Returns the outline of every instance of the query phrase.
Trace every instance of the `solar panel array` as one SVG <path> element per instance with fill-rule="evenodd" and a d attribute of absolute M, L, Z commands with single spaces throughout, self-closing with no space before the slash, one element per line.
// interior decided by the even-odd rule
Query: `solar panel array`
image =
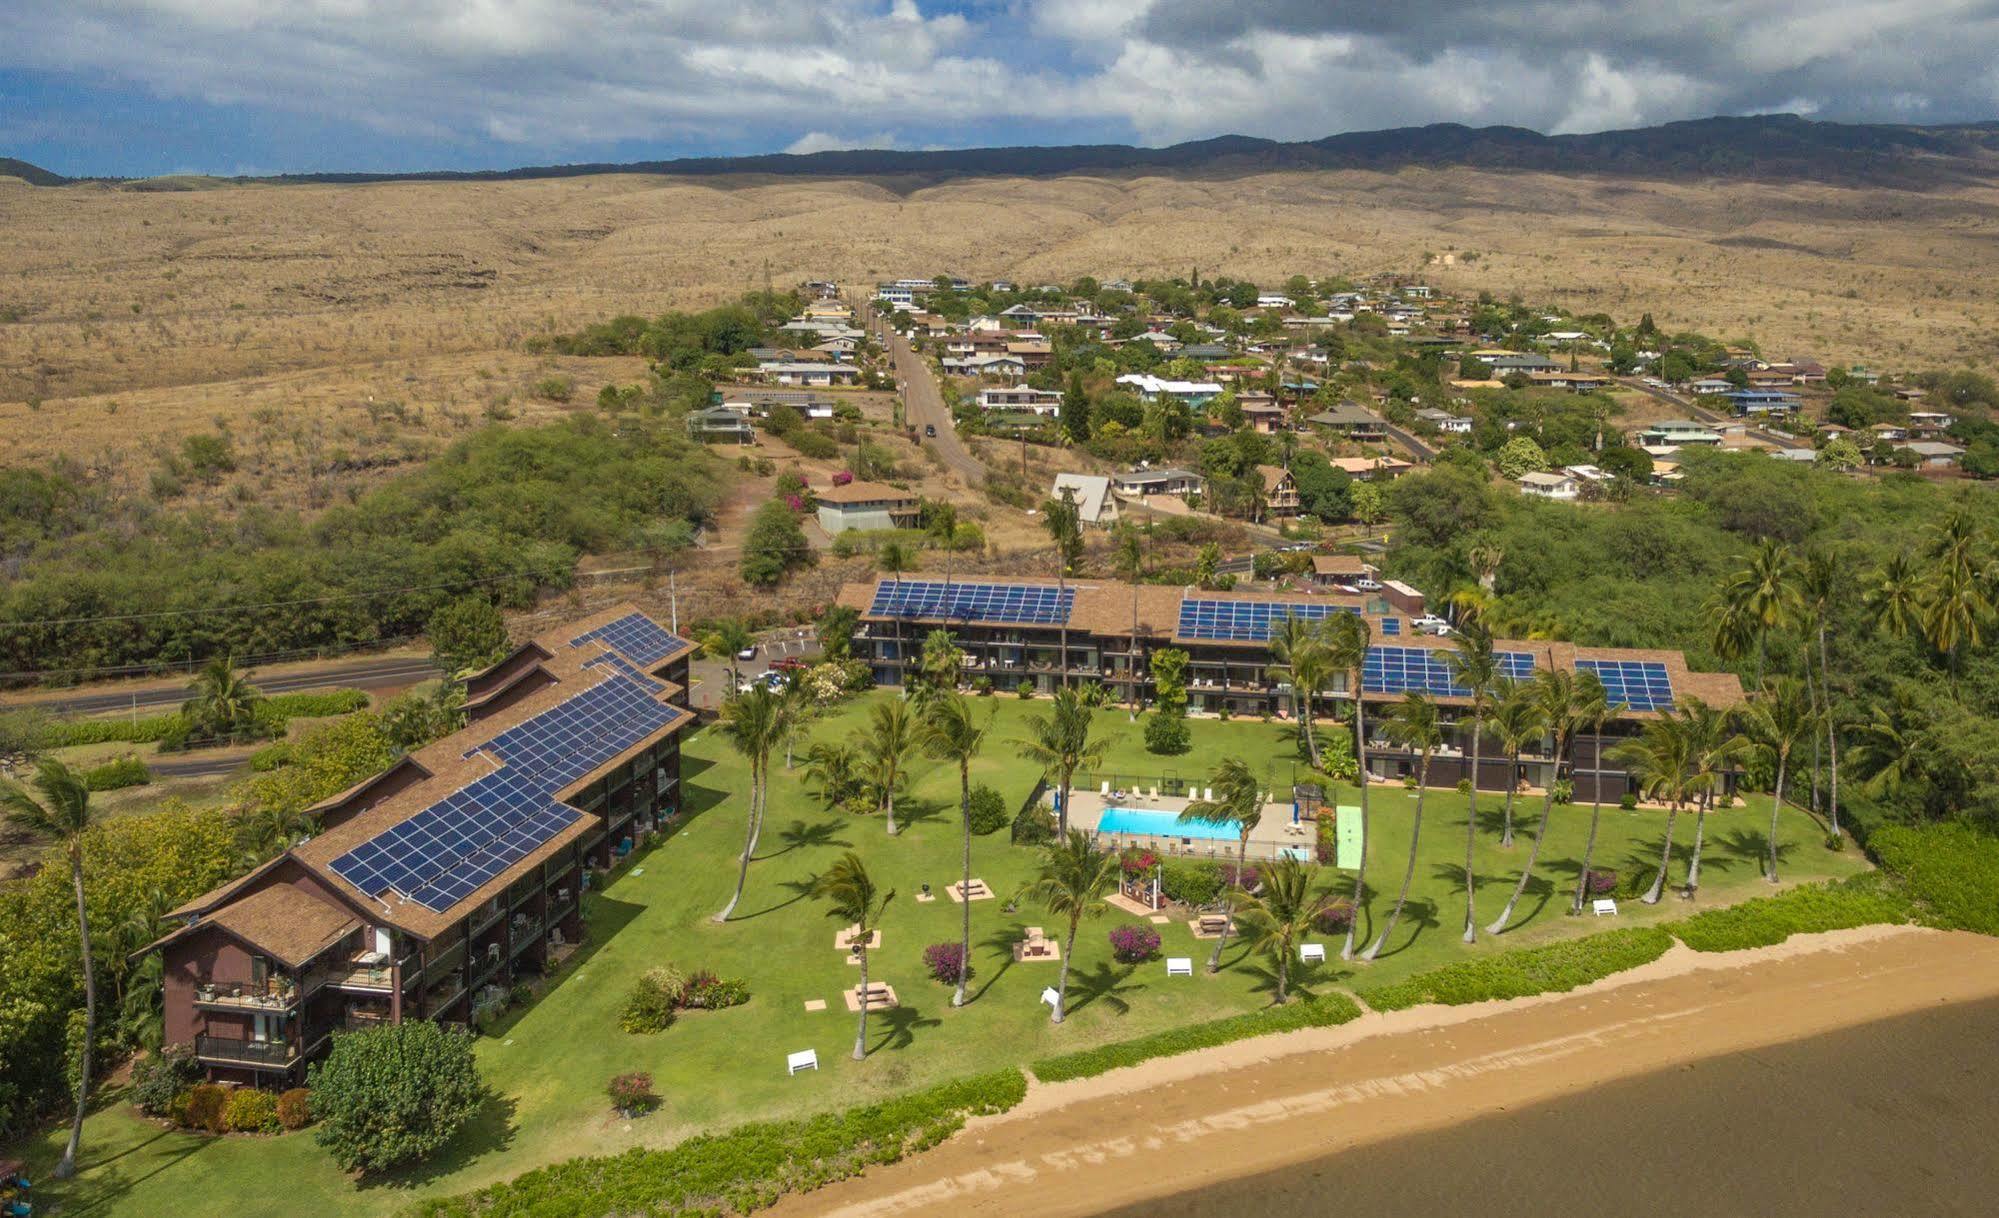
<path fill-rule="evenodd" d="M 1401 632 L 1401 620 L 1393 617 L 1384 617 L 1379 620 L 1381 634 L 1385 636 L 1399 636 Z"/>
<path fill-rule="evenodd" d="M 576 821 L 583 814 L 555 801 L 555 793 L 686 713 L 654 699 L 663 688 L 619 656 L 607 656 L 590 663 L 616 669 L 609 678 L 493 738 L 478 749 L 495 755 L 505 764 L 332 861 L 334 872 L 371 896 L 390 889 L 437 912 L 453 906 Z"/>
<path fill-rule="evenodd" d="M 1663 663 L 1652 661 L 1634 661 L 1578 659 L 1576 663 L 1578 670 L 1595 672 L 1602 682 L 1610 703 L 1626 703 L 1633 711 L 1656 711 L 1672 708 L 1674 696 L 1670 677 Z"/>
<path fill-rule="evenodd" d="M 1046 624 L 1066 624 L 1074 605 L 1075 589 L 1052 586 L 929 581 L 889 581 L 878 584 L 871 610 L 873 615 L 952 620 Z"/>
<path fill-rule="evenodd" d="M 1176 636 L 1191 639 L 1240 642 L 1266 642 L 1286 616 L 1304 621 L 1318 621 L 1340 612 L 1359 612 L 1348 606 L 1323 602 L 1262 602 L 1191 599 L 1182 599 Z"/>
<path fill-rule="evenodd" d="M 1439 649 L 1392 647 L 1374 647 L 1368 652 L 1363 672 L 1364 689 L 1368 692 L 1395 695 L 1413 691 L 1439 696 L 1468 697 L 1468 691 L 1455 680 L 1444 656 L 1452 653 Z M 1494 655 L 1503 674 L 1516 679 L 1526 679 L 1532 676 L 1535 665 L 1531 653 L 1502 651 Z"/>
<path fill-rule="evenodd" d="M 599 640 L 640 665 L 653 666 L 687 645 L 641 613 L 632 613 L 569 640 L 572 647 Z"/>

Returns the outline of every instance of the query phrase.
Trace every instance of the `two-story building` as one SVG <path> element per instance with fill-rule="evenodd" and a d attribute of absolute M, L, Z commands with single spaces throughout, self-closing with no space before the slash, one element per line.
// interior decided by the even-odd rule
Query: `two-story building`
<path fill-rule="evenodd" d="M 920 514 L 920 498 L 915 493 L 885 484 L 865 481 L 852 481 L 845 484 L 814 490 L 819 525 L 831 536 L 850 530 L 873 530 L 916 527 Z"/>

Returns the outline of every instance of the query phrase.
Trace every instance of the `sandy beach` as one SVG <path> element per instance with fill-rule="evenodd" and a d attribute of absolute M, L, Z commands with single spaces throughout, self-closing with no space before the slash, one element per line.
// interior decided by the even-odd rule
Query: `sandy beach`
<path fill-rule="evenodd" d="M 1333 1173 L 1361 1146 L 1378 1166 L 1405 1156 L 1412 1179 L 1436 1184 L 1453 1174 L 1421 1167 L 1425 1139 L 1470 1136 L 1489 1160 L 1513 1144 L 1504 1121 L 1537 1114 L 1545 1125 L 1562 1104 L 1607 1103 L 1618 1087 L 1664 1072 L 1701 1070 L 1723 1090 L 1737 1076 L 1729 1057 L 1780 1046 L 1794 1049 L 1788 1072 L 1825 1087 L 1834 1074 L 1813 1061 L 1846 1062 L 1834 1038 L 1905 1017 L 1955 1018 L 1924 1033 L 1875 1038 L 1899 1047 L 1999 1024 L 1999 940 L 1905 928 L 1868 928 L 1795 939 L 1762 951 L 1702 955 L 1680 946 L 1657 962 L 1571 993 L 1500 1003 L 1368 1015 L 1348 1025 L 1249 1041 L 1066 1084 L 1035 1086 L 1014 1112 L 981 1120 L 929 1153 L 781 1204 L 775 1213 L 797 1215 L 1096 1215 L 1157 1198 L 1151 1214 L 1322 1212 L 1338 1191 L 1309 1196 L 1298 1182 Z M 1693 1116 L 1703 1135 L 1722 1130 L 1748 1150 L 1760 1134 L 1719 1106 L 1709 1122 Z M 1675 1157 L 1654 1141 L 1599 1145 L 1599 1170 L 1616 1170 L 1619 1156 Z M 1885 1060 L 1854 1065 L 1855 1079 L 1895 1067 Z M 1957 1121 L 1988 1129 L 1990 1113 L 1961 1112 Z M 1925 1111 L 1950 1111 L 1955 1102 L 1940 1090 Z M 1772 1065 L 1763 1096 L 1787 1090 Z M 1814 1213 L 1811 1193 L 1787 1193 L 1805 1205 L 1786 1212 Z M 1878 1142 L 1884 1127 L 1864 1120 L 1861 1133 Z M 1994 1180 L 1980 1167 L 1971 1183 L 1988 1191 Z M 1782 1178 L 1795 1180 L 1800 1164 L 1787 1162 Z M 1552 1197 L 1527 1197 L 1542 1212 Z M 1696 1114 L 1698 1096 L 1679 1097 Z"/>

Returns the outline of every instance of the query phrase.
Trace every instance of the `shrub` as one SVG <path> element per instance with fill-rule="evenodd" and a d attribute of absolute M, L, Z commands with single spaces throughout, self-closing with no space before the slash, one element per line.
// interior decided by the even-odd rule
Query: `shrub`
<path fill-rule="evenodd" d="M 1023 679 L 1018 683 L 1016 690 L 1018 697 L 1023 700 L 1033 699 L 1036 690 L 1035 683 L 1030 680 Z"/>
<path fill-rule="evenodd" d="M 961 966 L 965 960 L 962 943 L 956 941 L 930 944 L 922 953 L 925 965 L 934 980 L 954 985 L 959 979 Z M 973 974 L 969 967 L 964 974 L 968 977 Z"/>
<path fill-rule="evenodd" d="M 1671 947 L 1674 936 L 1657 926 L 1617 930 L 1539 947 L 1512 950 L 1479 959 L 1459 961 L 1362 994 L 1369 1005 L 1378 1010 L 1398 1010 L 1428 1003 L 1455 1005 L 1570 990 L 1656 959 Z"/>
<path fill-rule="evenodd" d="M 686 977 L 670 965 L 649 969 L 634 985 L 621 1014 L 619 1026 L 625 1033 L 650 1034 L 662 1031 L 672 1023 L 677 1009 L 682 1005 L 687 989 Z"/>
<path fill-rule="evenodd" d="M 1219 896 L 1224 886 L 1222 871 L 1218 865 L 1208 862 L 1168 860 L 1163 866 L 1161 876 L 1161 890 L 1170 899 L 1188 905 L 1197 907 L 1212 904 Z"/>
<path fill-rule="evenodd" d="M 167 1104 L 164 1115 L 169 1122 L 178 1127 L 185 1128 L 195 1128 L 191 1115 L 193 1097 L 191 1089 L 176 1094 Z"/>
<path fill-rule="evenodd" d="M 1115 958 L 1122 963 L 1132 964 L 1150 959 L 1157 951 L 1161 943 L 1161 938 L 1158 932 L 1149 925 L 1127 924 L 1112 929 L 1109 933 L 1109 939 Z"/>
<path fill-rule="evenodd" d="M 536 397 L 553 402 L 568 402 L 573 395 L 574 383 L 570 377 L 559 375 L 550 375 L 535 382 L 532 391 Z"/>
<path fill-rule="evenodd" d="M 281 1127 L 286 1130 L 300 1130 L 311 1123 L 311 1092 L 305 1088 L 293 1088 L 278 1094 L 276 1114 Z"/>
<path fill-rule="evenodd" d="M 1333 993 L 1313 998 L 1305 998 L 1255 1012 L 1169 1030 L 1140 1038 L 1035 1061 L 1031 1067 L 1036 1077 L 1046 1083 L 1089 1077 L 1154 1058 L 1176 1055 L 1260 1035 L 1312 1027 L 1338 1026 L 1359 1016 L 1359 1007 L 1344 994 Z"/>
<path fill-rule="evenodd" d="M 1015 816 L 1011 836 L 1012 842 L 1017 845 L 1039 845 L 1053 840 L 1056 834 L 1057 824 L 1052 811 L 1039 801 L 1031 801 Z"/>
<path fill-rule="evenodd" d="M 253 1087 L 241 1087 L 230 1093 L 224 1109 L 224 1121 L 229 1129 L 236 1132 L 277 1133 L 282 1129 L 278 1116 L 278 1101 L 276 1095 L 268 1091 Z"/>
<path fill-rule="evenodd" d="M 544 1213 L 593 1214 L 629 1212 L 639 1203 L 655 1213 L 745 1213 L 770 1206 L 785 1194 L 806 1192 L 933 1147 L 962 1127 L 967 1117 L 1007 1112 L 1025 1096 L 1026 1078 L 1018 1069 L 1008 1069 L 949 1083 L 848 1110 L 744 1125 L 722 1133 L 698 1135 L 667 1149 L 631 1149 L 617 1156 L 573 1159 L 531 1171 L 511 1181 L 457 1197 L 424 1201 L 414 1211 L 422 1218 L 472 1218 L 476 1215 Z"/>
<path fill-rule="evenodd" d="M 122 758 L 85 770 L 83 776 L 87 788 L 93 792 L 112 791 L 150 783 L 151 774 L 144 761 L 135 756 Z"/>
<path fill-rule="evenodd" d="M 1619 873 L 1614 869 L 1603 869 L 1591 868 L 1587 874 L 1586 885 L 1586 894 L 1592 897 L 1600 897 L 1610 895 L 1618 890 Z"/>
<path fill-rule="evenodd" d="M 1907 896 L 1876 873 L 1832 883 L 1804 885 L 1775 895 L 1703 912 L 1665 927 L 1695 951 L 1720 952 L 1779 944 L 1794 934 L 1820 932 L 1873 924 L 1906 922 L 1913 912 Z"/>
<path fill-rule="evenodd" d="M 1320 910 L 1313 920 L 1313 926 L 1319 933 L 1331 935 L 1345 933 L 1353 924 L 1355 913 L 1355 903 L 1349 898 L 1337 898 Z"/>
<path fill-rule="evenodd" d="M 748 1001 L 750 994 L 747 982 L 741 979 L 723 979 L 711 972 L 704 970 L 695 974 L 687 983 L 681 1001 L 682 1008 L 716 1010 L 743 1004 Z"/>
<path fill-rule="evenodd" d="M 1154 713 L 1147 721 L 1144 731 L 1145 746 L 1149 752 L 1164 755 L 1178 755 L 1186 752 L 1190 746 L 1190 733 L 1186 719 L 1182 716 Z"/>
<path fill-rule="evenodd" d="M 1009 825 L 1010 818 L 1003 798 L 998 791 L 987 785 L 982 784 L 972 787 L 969 800 L 969 815 L 971 832 L 978 835 L 991 834 Z"/>
<path fill-rule="evenodd" d="M 167 1046 L 135 1062 L 132 1071 L 132 1096 L 134 1104 L 146 1115 L 156 1117 L 167 1116 L 174 1099 L 198 1079 L 199 1071 L 191 1045 L 180 1044 Z"/>
<path fill-rule="evenodd" d="M 1152 851 L 1137 847 L 1127 847 L 1121 856 L 1121 870 L 1128 879 L 1149 874 L 1159 865 L 1160 860 L 1158 855 Z"/>
<path fill-rule="evenodd" d="M 1319 864 L 1328 865 L 1335 863 L 1337 856 L 1337 825 L 1336 816 L 1327 814 L 1323 810 L 1315 822 L 1315 859 Z"/>
<path fill-rule="evenodd" d="M 1624 810 L 1635 810 L 1638 805 L 1638 796 L 1633 792 L 1627 791 L 1620 797 L 1619 807 Z"/>
<path fill-rule="evenodd" d="M 1885 867 L 1904 881 L 1925 923 L 1949 929 L 1964 929 L 1986 934 L 1999 934 L 1999 841 L 1960 823 L 1919 826 L 1886 825 L 1873 833 L 1868 842 Z"/>
<path fill-rule="evenodd" d="M 486 1098 L 467 1032 L 446 1029 L 427 1020 L 416 1020 L 335 1036 L 328 1058 L 311 1068 L 312 1110 L 318 1121 L 316 1139 L 344 1171 L 377 1172 L 422 1160 L 445 1146 Z"/>
<path fill-rule="evenodd" d="M 1247 891 L 1253 892 L 1260 884 L 1260 870 L 1255 864 L 1244 864 L 1239 870 L 1235 863 L 1231 862 L 1221 867 L 1225 885 L 1233 885 Z"/>
<path fill-rule="evenodd" d="M 217 1084 L 199 1083 L 188 1090 L 183 1123 L 190 1129 L 200 1129 L 215 1133 L 225 1132 L 227 1127 L 224 1114 L 229 1095 L 228 1089 Z"/>
<path fill-rule="evenodd" d="M 615 1110 L 626 1116 L 635 1116 L 651 1110 L 658 1105 L 659 1100 L 654 1091 L 654 1084 L 651 1074 L 641 1071 L 634 1071 L 613 1076 L 607 1085 L 607 1092 Z"/>
<path fill-rule="evenodd" d="M 1562 805 L 1572 804 L 1574 797 L 1574 792 L 1572 780 L 1566 778 L 1556 779 L 1552 791 L 1553 804 Z"/>

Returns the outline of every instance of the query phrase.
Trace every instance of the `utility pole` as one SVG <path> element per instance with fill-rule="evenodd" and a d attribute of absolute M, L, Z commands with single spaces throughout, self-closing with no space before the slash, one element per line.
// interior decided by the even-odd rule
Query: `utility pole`
<path fill-rule="evenodd" d="M 677 573 L 669 571 L 670 595 L 671 631 L 674 635 L 679 636 L 677 604 Z"/>

